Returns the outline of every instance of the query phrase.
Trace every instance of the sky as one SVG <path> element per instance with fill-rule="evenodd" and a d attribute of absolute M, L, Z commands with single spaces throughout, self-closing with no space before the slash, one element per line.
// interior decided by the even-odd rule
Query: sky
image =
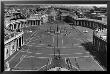
<path fill-rule="evenodd" d="M 97 7 L 107 7 L 107 4 L 52 4 L 52 5 L 59 5 L 60 6 L 60 5 L 63 5 L 63 6 L 87 6 L 87 7 L 90 7 L 90 6 L 97 6 Z M 8 4 L 8 5 L 49 5 L 49 4 Z M 51 4 L 50 5 L 51 5 Z"/>
<path fill-rule="evenodd" d="M 68 4 L 65 6 L 92 6 L 103 7 L 107 7 L 107 4 Z"/>

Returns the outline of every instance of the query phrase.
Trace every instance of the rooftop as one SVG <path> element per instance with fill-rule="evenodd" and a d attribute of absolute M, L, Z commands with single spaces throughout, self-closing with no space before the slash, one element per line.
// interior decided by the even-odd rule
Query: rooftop
<path fill-rule="evenodd" d="M 101 23 L 105 25 L 107 25 L 107 21 L 106 20 L 104 21 L 94 19 L 82 18 L 77 18 L 77 20 L 85 20 L 97 22 Z"/>

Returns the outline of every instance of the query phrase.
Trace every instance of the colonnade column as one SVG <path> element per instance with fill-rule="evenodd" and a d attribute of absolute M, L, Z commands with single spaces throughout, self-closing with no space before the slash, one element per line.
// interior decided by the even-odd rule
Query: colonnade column
<path fill-rule="evenodd" d="M 21 24 L 22 23 L 18 23 L 20 24 L 20 29 L 22 27 Z"/>
<path fill-rule="evenodd" d="M 35 19 L 35 24 L 36 26 L 36 22 L 37 22 Z"/>
<path fill-rule="evenodd" d="M 32 24 L 30 19 L 30 21 L 30 27 Z"/>
<path fill-rule="evenodd" d="M 32 27 L 34 23 L 32 19 L 31 22 L 32 20 Z"/>
<path fill-rule="evenodd" d="M 78 21 L 76 21 L 76 25 L 78 26 Z"/>
<path fill-rule="evenodd" d="M 13 29 L 13 25 L 12 23 L 10 27 L 11 29 L 12 31 Z"/>
<path fill-rule="evenodd" d="M 94 29 L 94 25 L 92 21 L 91 20 L 92 29 Z"/>
<path fill-rule="evenodd" d="M 21 36 L 21 47 L 23 44 L 23 36 Z"/>
<path fill-rule="evenodd" d="M 29 24 L 31 27 L 31 20 L 29 20 Z"/>
<path fill-rule="evenodd" d="M 19 49 L 18 50 L 19 47 L 19 38 L 17 38 L 17 52 Z"/>
<path fill-rule="evenodd" d="M 76 21 L 75 19 L 74 24 L 76 27 Z"/>
<path fill-rule="evenodd" d="M 84 28 L 86 25 L 86 21 L 84 21 Z"/>
<path fill-rule="evenodd" d="M 41 25 L 41 20 L 39 20 L 40 23 L 39 24 Z"/>
<path fill-rule="evenodd" d="M 35 25 L 35 20 L 33 20 L 33 25 Z"/>
<path fill-rule="evenodd" d="M 82 26 L 82 20 L 80 20 L 80 22 L 79 26 Z"/>
<path fill-rule="evenodd" d="M 24 45 L 24 40 L 22 35 L 22 45 Z"/>

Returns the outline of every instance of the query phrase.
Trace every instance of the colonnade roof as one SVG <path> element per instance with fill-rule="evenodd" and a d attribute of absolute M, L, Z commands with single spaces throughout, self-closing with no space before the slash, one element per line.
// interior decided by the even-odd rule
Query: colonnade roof
<path fill-rule="evenodd" d="M 18 19 L 18 21 L 23 21 L 24 22 L 28 20 L 26 19 Z"/>
<path fill-rule="evenodd" d="M 12 34 L 16 34 L 16 36 L 13 36 L 13 37 L 9 39 L 4 41 L 4 44 L 6 44 L 15 39 L 16 38 L 17 38 L 25 33 L 23 32 L 17 33 L 16 31 L 16 33 L 12 33 Z"/>
<path fill-rule="evenodd" d="M 26 19 L 29 20 L 39 20 L 41 19 L 31 18 Z"/>
<path fill-rule="evenodd" d="M 94 19 L 82 18 L 78 18 L 75 20 L 84 20 L 97 22 L 102 24 L 107 25 L 107 22 L 106 22 L 99 20 Z"/>

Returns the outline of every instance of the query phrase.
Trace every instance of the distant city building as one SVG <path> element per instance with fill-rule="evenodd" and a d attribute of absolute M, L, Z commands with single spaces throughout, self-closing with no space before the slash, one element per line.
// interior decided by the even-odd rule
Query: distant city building
<path fill-rule="evenodd" d="M 41 25 L 42 21 L 42 15 L 40 14 L 33 14 L 29 16 L 31 17 L 27 18 L 28 24 L 28 25 L 33 26 L 37 25 Z"/>

